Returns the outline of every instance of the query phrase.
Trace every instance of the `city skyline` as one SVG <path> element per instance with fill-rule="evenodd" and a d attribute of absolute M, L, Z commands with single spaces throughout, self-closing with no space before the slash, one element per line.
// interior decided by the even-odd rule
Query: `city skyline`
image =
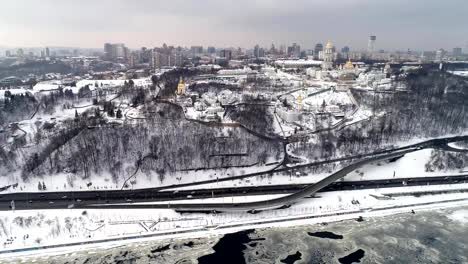
<path fill-rule="evenodd" d="M 453 0 L 448 4 L 437 1 L 413 1 L 407 3 L 401 0 L 375 3 L 368 0 L 355 0 L 343 2 L 318 0 L 310 1 L 300 0 L 286 3 L 278 1 L 255 1 L 239 0 L 235 4 L 224 1 L 205 0 L 196 2 L 174 1 L 140 1 L 136 4 L 127 0 L 114 1 L 104 0 L 96 2 L 87 0 L 78 2 L 48 0 L 39 2 L 28 0 L 6 1 L 0 11 L 0 46 L 9 47 L 26 47 L 55 46 L 89 48 L 102 48 L 102 44 L 106 42 L 124 43 L 131 49 L 159 46 L 165 43 L 177 46 L 200 45 L 204 46 L 253 48 L 257 44 L 266 48 L 273 43 L 277 45 L 289 45 L 295 42 L 306 48 L 313 48 L 316 43 L 331 40 L 338 47 L 348 46 L 355 50 L 366 50 L 370 34 L 377 36 L 375 49 L 396 50 L 394 49 L 433 50 L 440 48 L 450 50 L 455 47 L 467 48 L 468 29 L 464 27 L 468 22 L 468 18 L 461 13 L 468 8 L 468 3 L 458 0 Z M 438 16 L 428 16 L 432 13 Z"/>

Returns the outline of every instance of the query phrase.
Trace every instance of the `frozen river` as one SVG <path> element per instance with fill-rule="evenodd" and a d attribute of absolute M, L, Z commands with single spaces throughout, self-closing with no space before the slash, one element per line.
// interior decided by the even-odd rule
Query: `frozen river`
<path fill-rule="evenodd" d="M 319 225 L 302 226 L 295 228 L 274 228 L 244 231 L 219 237 L 137 243 L 132 243 L 122 247 L 79 252 L 46 258 L 10 259 L 8 263 L 20 262 L 51 263 L 174 263 L 182 264 L 197 263 L 205 264 L 210 263 L 235 264 L 250 263 L 284 263 L 288 264 L 313 263 L 372 263 L 468 263 L 468 207 L 433 211 L 409 212 L 399 215 L 369 219 L 359 219 Z"/>

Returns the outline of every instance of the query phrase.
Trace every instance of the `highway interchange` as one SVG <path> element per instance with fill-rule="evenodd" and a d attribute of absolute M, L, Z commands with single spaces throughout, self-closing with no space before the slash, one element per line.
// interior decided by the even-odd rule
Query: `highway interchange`
<path fill-rule="evenodd" d="M 278 208 L 291 205 L 304 198 L 312 197 L 318 192 L 360 189 L 397 187 L 407 185 L 412 186 L 434 184 L 445 184 L 463 182 L 467 180 L 468 175 L 431 177 L 381 180 L 349 182 L 336 182 L 353 171 L 368 163 L 400 157 L 409 153 L 426 148 L 435 148 L 449 150 L 453 149 L 446 144 L 468 139 L 468 135 L 455 137 L 429 140 L 405 147 L 377 152 L 341 169 L 325 178 L 315 183 L 307 185 L 299 184 L 253 187 L 206 189 L 200 189 L 185 191 L 164 191 L 165 188 L 155 188 L 135 190 L 129 190 L 62 192 L 14 193 L 0 194 L 0 210 L 56 209 L 73 208 L 97 208 L 101 209 L 120 208 L 168 208 L 180 211 L 251 211 Z M 287 194 L 282 197 L 268 200 L 244 203 L 219 203 L 201 204 L 197 203 L 179 204 L 172 201 L 190 198 L 208 198 L 257 195 L 264 194 Z M 293 170 L 306 167 L 304 165 L 278 169 L 272 172 Z M 146 202 L 157 202 L 155 201 L 168 202 L 157 204 L 135 204 Z M 203 182 L 189 185 L 207 184 Z"/>

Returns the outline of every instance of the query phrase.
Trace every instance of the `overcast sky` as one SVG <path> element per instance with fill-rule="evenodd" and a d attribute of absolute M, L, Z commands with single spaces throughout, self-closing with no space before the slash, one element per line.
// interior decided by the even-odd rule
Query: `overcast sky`
<path fill-rule="evenodd" d="M 315 43 L 330 39 L 339 47 L 347 45 L 356 50 L 366 48 L 368 36 L 374 33 L 377 37 L 377 49 L 427 49 L 462 47 L 467 51 L 468 37 L 468 0 L 264 0 L 2 0 L 0 7 L 0 46 L 61 46 L 101 48 L 104 42 L 121 42 L 132 48 L 159 46 L 163 43 L 185 46 L 196 45 L 224 47 L 239 47 L 251 48 L 257 43 L 265 46 L 298 43 L 304 48 L 313 47 Z"/>

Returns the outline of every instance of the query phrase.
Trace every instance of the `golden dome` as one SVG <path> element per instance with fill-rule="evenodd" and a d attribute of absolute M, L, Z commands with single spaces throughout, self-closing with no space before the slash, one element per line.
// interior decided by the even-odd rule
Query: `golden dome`
<path fill-rule="evenodd" d="M 326 45 L 326 49 L 332 49 L 333 47 L 333 45 L 331 41 L 328 41 Z"/>
<path fill-rule="evenodd" d="M 354 69 L 354 66 L 350 58 L 345 64 L 344 67 L 344 69 Z"/>
<path fill-rule="evenodd" d="M 300 94 L 297 98 L 297 102 L 298 104 L 302 104 L 303 102 L 303 98 Z"/>
<path fill-rule="evenodd" d="M 177 91 L 176 93 L 180 95 L 184 93 L 185 91 L 184 92 L 185 88 L 185 83 L 181 77 L 179 80 L 179 82 L 177 87 Z"/>

